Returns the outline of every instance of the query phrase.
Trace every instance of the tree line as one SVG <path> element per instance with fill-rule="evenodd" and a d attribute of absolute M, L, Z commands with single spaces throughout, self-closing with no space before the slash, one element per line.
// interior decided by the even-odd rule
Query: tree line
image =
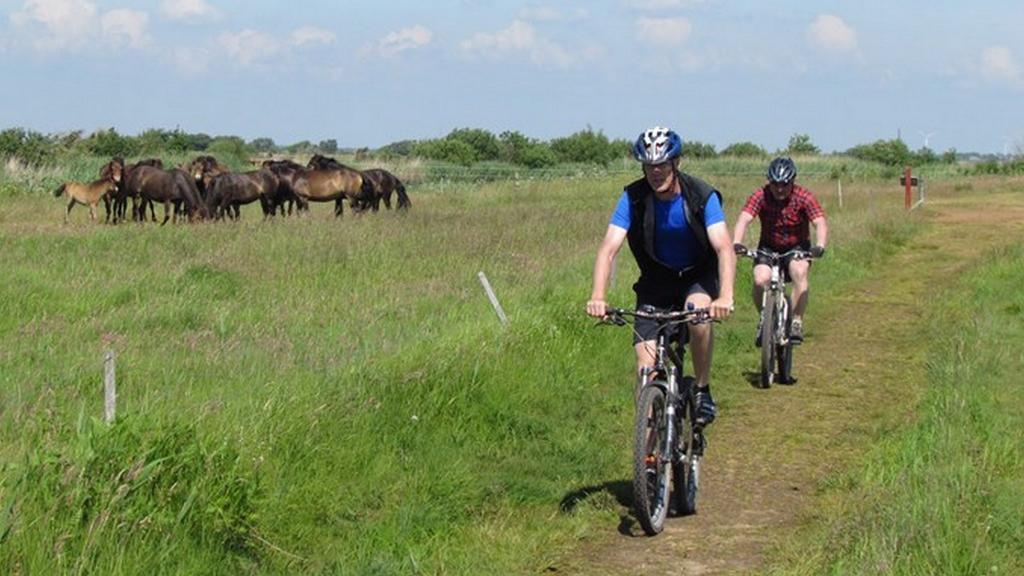
<path fill-rule="evenodd" d="M 174 152 L 211 154 L 241 162 L 256 153 L 286 153 L 295 155 L 355 153 L 357 158 L 378 159 L 421 158 L 465 166 L 483 162 L 501 162 L 531 168 L 545 168 L 563 164 L 591 164 L 602 165 L 631 156 L 632 140 L 610 139 L 601 131 L 588 127 L 571 135 L 546 141 L 529 137 L 517 131 L 505 131 L 498 134 L 480 128 L 456 128 L 442 138 L 398 141 L 375 149 L 340 149 L 335 138 L 318 142 L 304 141 L 282 146 L 266 136 L 249 140 L 233 135 L 210 136 L 204 133 L 191 133 L 180 130 L 149 129 L 135 136 L 120 134 L 114 128 L 99 130 L 87 135 L 82 131 L 46 135 L 22 128 L 10 128 L 0 131 L 0 159 L 14 157 L 29 165 L 54 163 L 66 155 L 85 154 L 104 157 L 132 157 Z M 954 163 L 960 158 L 955 148 L 939 154 L 926 147 L 913 151 L 900 138 L 857 145 L 842 153 L 858 159 L 893 166 Z M 807 134 L 796 133 L 790 138 L 785 148 L 771 152 L 757 144 L 747 141 L 731 144 L 718 151 L 714 145 L 684 138 L 683 153 L 684 158 L 703 159 L 722 157 L 765 158 L 775 154 L 802 155 L 818 155 L 823 154 Z M 986 172 L 1024 172 L 1024 162 L 1019 157 L 1011 162 L 986 163 Z"/>

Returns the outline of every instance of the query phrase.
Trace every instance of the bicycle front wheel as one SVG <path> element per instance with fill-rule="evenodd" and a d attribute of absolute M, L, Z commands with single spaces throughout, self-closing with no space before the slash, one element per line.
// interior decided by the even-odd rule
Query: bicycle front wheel
<path fill-rule="evenodd" d="M 772 385 L 774 377 L 776 346 L 776 309 L 775 296 L 773 292 L 765 303 L 762 311 L 761 334 L 761 369 L 760 380 L 762 388 L 768 388 Z"/>
<path fill-rule="evenodd" d="M 655 535 L 661 532 L 668 512 L 671 486 L 671 462 L 670 443 L 667 414 L 667 398 L 663 389 L 655 385 L 649 385 L 642 390 L 637 406 L 634 443 L 634 506 L 636 515 L 646 534 Z"/>

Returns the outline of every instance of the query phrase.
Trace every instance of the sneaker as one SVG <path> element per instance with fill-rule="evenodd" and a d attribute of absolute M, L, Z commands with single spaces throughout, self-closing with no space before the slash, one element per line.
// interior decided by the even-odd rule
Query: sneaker
<path fill-rule="evenodd" d="M 710 424 L 716 419 L 717 408 L 710 391 L 698 391 L 696 394 L 696 417 L 697 423 L 703 426 Z"/>
<path fill-rule="evenodd" d="M 803 332 L 802 321 L 798 319 L 794 319 L 791 323 L 789 337 L 792 344 L 797 345 L 801 344 L 803 341 Z"/>

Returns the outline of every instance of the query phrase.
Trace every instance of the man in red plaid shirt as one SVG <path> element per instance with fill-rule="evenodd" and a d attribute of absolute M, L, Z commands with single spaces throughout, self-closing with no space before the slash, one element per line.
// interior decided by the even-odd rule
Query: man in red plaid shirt
<path fill-rule="evenodd" d="M 747 227 L 758 216 L 761 225 L 759 247 L 778 252 L 785 252 L 798 247 L 810 252 L 815 259 L 824 255 L 828 229 L 824 211 L 813 193 L 795 183 L 797 168 L 789 157 L 777 157 L 769 164 L 766 184 L 752 193 L 746 202 L 735 224 L 733 237 L 737 252 L 746 250 L 742 243 Z M 792 282 L 792 293 L 793 307 L 790 334 L 790 340 L 797 344 L 803 341 L 803 316 L 807 305 L 809 285 L 808 278 L 810 264 L 808 260 L 790 258 L 786 267 Z M 759 311 L 762 305 L 762 294 L 770 279 L 770 268 L 763 260 L 755 260 L 753 300 Z M 809 224 L 814 226 L 816 241 L 814 245 L 810 244 Z"/>

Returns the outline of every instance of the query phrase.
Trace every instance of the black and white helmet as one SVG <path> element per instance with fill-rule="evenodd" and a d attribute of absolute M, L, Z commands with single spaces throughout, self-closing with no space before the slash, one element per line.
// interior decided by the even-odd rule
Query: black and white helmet
<path fill-rule="evenodd" d="M 797 169 L 795 163 L 788 157 L 777 157 L 770 162 L 766 174 L 767 178 L 770 183 L 779 183 L 788 184 L 793 182 L 797 175 Z"/>
<path fill-rule="evenodd" d="M 653 127 L 641 133 L 634 144 L 633 151 L 635 159 L 644 164 L 659 164 L 680 156 L 682 148 L 682 141 L 678 134 L 669 129 L 661 127 Z"/>

